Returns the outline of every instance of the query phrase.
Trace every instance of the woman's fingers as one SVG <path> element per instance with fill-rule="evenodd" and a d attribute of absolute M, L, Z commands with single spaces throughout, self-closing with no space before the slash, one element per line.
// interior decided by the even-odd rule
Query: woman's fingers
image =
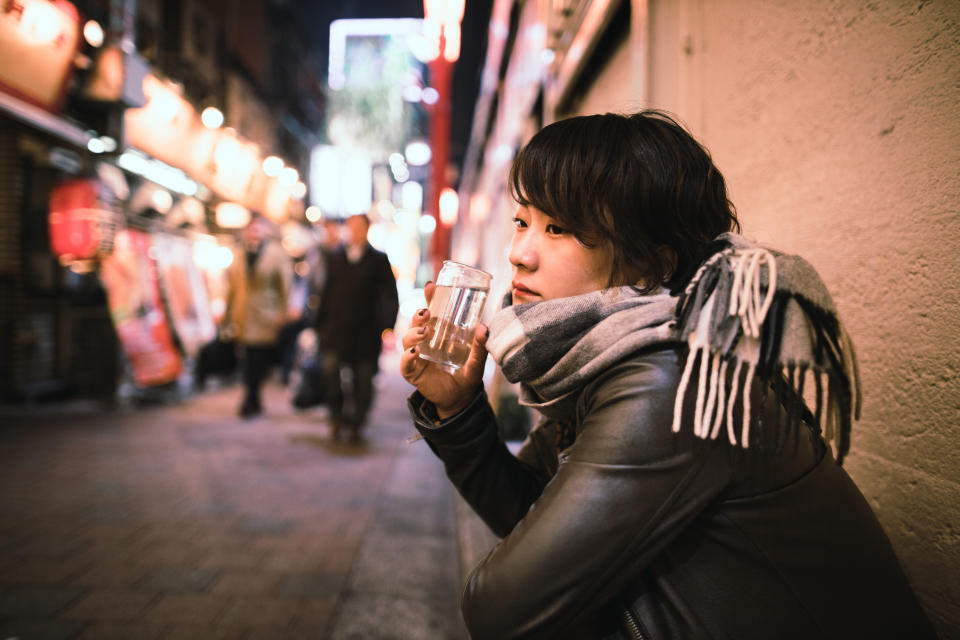
<path fill-rule="evenodd" d="M 428 362 L 419 357 L 419 350 L 417 346 L 405 348 L 401 356 L 401 362 L 400 367 L 402 376 L 410 383 L 414 383 L 420 375 Z"/>
<path fill-rule="evenodd" d="M 489 337 L 489 327 L 482 323 L 478 323 L 475 331 L 474 342 L 480 346 L 485 347 L 486 342 Z"/>
<path fill-rule="evenodd" d="M 422 341 L 426 333 L 426 324 L 429 318 L 429 307 L 424 307 L 415 312 L 412 318 L 410 327 L 403 337 L 402 342 L 402 346 L 406 350 Z M 431 281 L 425 285 L 425 295 L 428 306 L 433 294 L 435 288 Z"/>
<path fill-rule="evenodd" d="M 401 340 L 402 347 L 406 350 L 420 343 L 426 337 L 427 327 L 422 325 L 418 326 L 412 325 L 404 334 Z"/>
<path fill-rule="evenodd" d="M 489 330 L 487 326 L 480 322 L 476 328 L 470 355 L 467 362 L 464 367 L 464 372 L 467 378 L 481 378 L 487 355 L 486 342 L 489 336 Z"/>
<path fill-rule="evenodd" d="M 426 308 L 419 309 L 413 316 L 410 327 L 404 334 L 401 340 L 403 349 L 400 366 L 402 376 L 409 382 L 415 383 L 429 363 L 419 357 L 419 344 L 425 339 L 427 332 L 426 324 L 429 318 L 429 304 L 432 299 L 435 288 L 432 282 L 427 282 L 424 288 L 424 292 L 427 304 Z"/>
<path fill-rule="evenodd" d="M 489 329 L 484 323 L 478 323 L 475 330 L 473 342 L 471 350 L 471 355 L 476 355 L 484 360 L 487 354 L 486 347 L 486 343 L 489 337 Z"/>
<path fill-rule="evenodd" d="M 422 308 L 415 312 L 411 320 L 411 326 L 415 327 L 424 325 L 427 321 L 429 317 L 429 308 Z"/>

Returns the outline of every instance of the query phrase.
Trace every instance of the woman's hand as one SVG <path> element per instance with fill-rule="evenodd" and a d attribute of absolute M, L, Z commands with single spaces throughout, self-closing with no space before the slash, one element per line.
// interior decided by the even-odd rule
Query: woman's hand
<path fill-rule="evenodd" d="M 418 389 L 425 398 L 434 404 L 440 417 L 445 418 L 456 414 L 469 404 L 481 382 L 487 352 L 485 346 L 489 331 L 485 325 L 478 323 L 469 358 L 463 367 L 452 372 L 437 364 L 419 357 L 420 345 L 428 336 L 427 323 L 429 319 L 429 310 L 425 308 L 415 313 L 410 327 L 402 338 L 401 372 L 404 378 Z M 428 283 L 424 290 L 428 305 L 432 299 L 435 288 L 434 284 Z"/>

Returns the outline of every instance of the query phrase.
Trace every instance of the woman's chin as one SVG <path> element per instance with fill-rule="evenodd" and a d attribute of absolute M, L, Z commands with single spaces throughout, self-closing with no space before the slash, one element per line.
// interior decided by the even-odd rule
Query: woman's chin
<path fill-rule="evenodd" d="M 529 292 L 522 292 L 515 290 L 512 293 L 512 303 L 515 305 L 536 301 L 540 299 L 540 297 L 536 295 Z"/>

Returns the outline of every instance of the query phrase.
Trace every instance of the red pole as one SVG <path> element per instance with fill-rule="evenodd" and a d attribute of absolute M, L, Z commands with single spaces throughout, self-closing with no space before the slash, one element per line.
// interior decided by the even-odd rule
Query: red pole
<path fill-rule="evenodd" d="M 441 193 L 446 186 L 446 170 L 450 153 L 451 107 L 451 84 L 453 63 L 447 60 L 442 55 L 429 63 L 430 75 L 430 83 L 437 92 L 438 98 L 431 115 L 430 144 L 432 152 L 431 171 L 431 178 L 427 211 L 435 217 L 437 224 L 431 242 L 431 259 L 434 269 L 434 276 L 438 273 L 443 261 L 450 257 L 450 244 L 451 228 L 440 220 L 439 200 Z M 441 38 L 441 52 L 443 43 Z"/>

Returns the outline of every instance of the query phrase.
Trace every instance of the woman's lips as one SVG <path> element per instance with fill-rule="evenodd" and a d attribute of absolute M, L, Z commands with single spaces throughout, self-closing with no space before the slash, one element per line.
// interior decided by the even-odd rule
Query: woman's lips
<path fill-rule="evenodd" d="M 519 296 L 522 297 L 535 297 L 539 295 L 534 291 L 526 287 L 518 282 L 515 281 L 511 283 L 512 289 L 512 293 L 515 298 Z"/>

